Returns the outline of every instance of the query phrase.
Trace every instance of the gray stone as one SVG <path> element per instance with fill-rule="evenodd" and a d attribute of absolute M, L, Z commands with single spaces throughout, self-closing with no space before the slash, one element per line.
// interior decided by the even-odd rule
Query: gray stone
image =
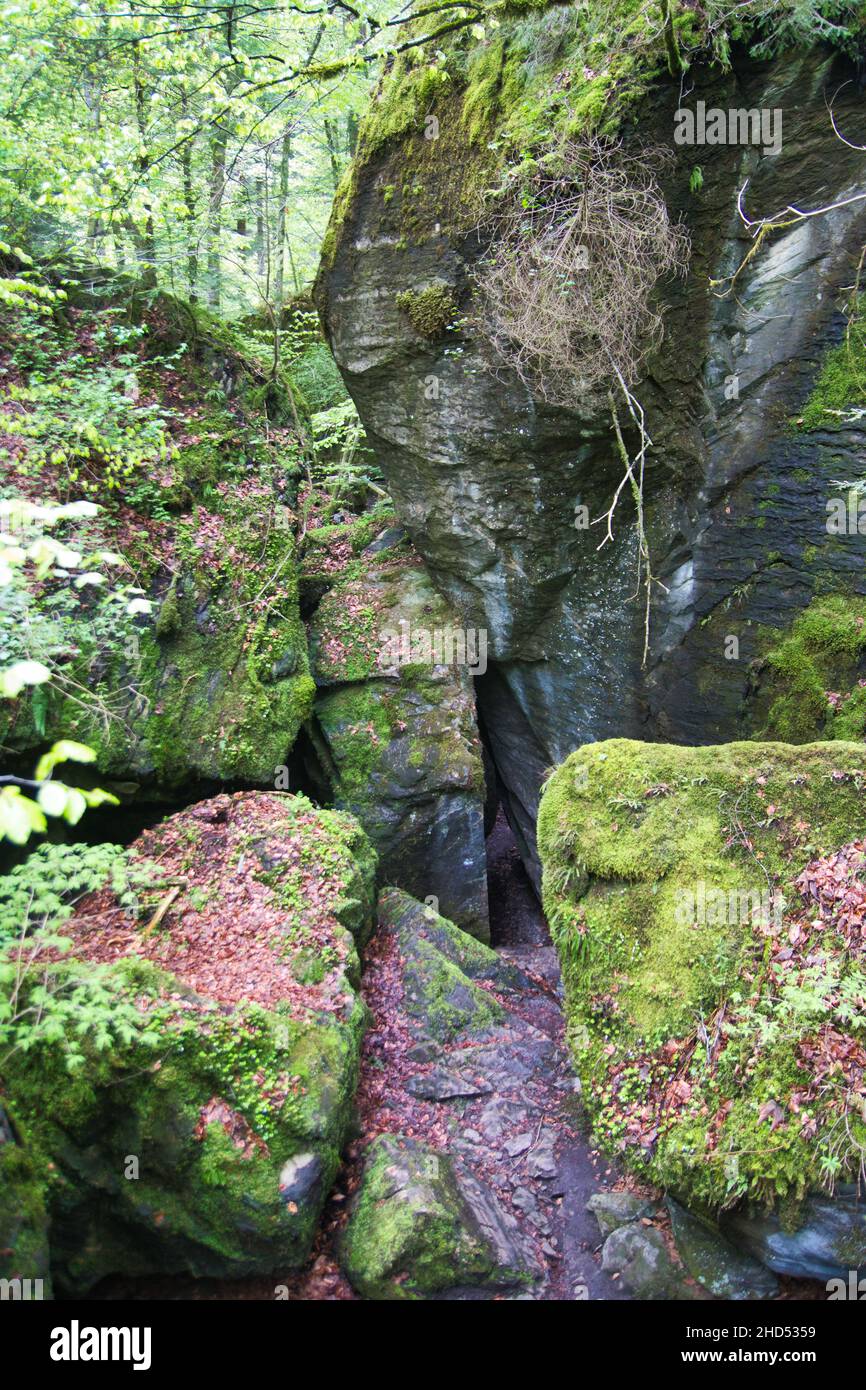
<path fill-rule="evenodd" d="M 824 1281 L 834 1278 L 847 1278 L 849 1271 L 866 1274 L 866 1203 L 858 1199 L 856 1186 L 847 1184 L 839 1187 L 833 1197 L 816 1194 L 809 1196 L 799 1209 L 798 1223 L 794 1229 L 784 1228 L 777 1212 L 767 1212 L 756 1206 L 747 1206 L 723 1218 L 721 1228 L 724 1235 L 736 1245 L 746 1250 L 764 1265 L 779 1274 Z"/>
<path fill-rule="evenodd" d="M 684 1271 L 676 1266 L 669 1253 L 660 1232 L 654 1228 L 631 1223 L 616 1229 L 607 1239 L 602 1250 L 602 1269 L 611 1274 L 619 1274 L 637 1298 L 644 1301 L 690 1300 L 696 1297 L 696 1292 L 684 1283 Z"/>
<path fill-rule="evenodd" d="M 388 527 L 361 553 L 365 556 L 375 555 L 383 551 L 389 550 L 399 545 L 408 538 L 408 534 L 404 527 Z"/>
<path fill-rule="evenodd" d="M 459 1071 L 450 1071 L 442 1067 L 436 1067 L 427 1073 L 411 1077 L 404 1088 L 417 1098 L 438 1101 L 445 1101 L 457 1098 L 471 1098 L 490 1093 L 493 1087 L 482 1079 L 471 1079 Z"/>
<path fill-rule="evenodd" d="M 755 1259 L 735 1248 L 712 1223 L 686 1210 L 669 1197 L 666 1204 L 671 1217 L 672 1231 L 679 1255 L 690 1274 L 714 1297 L 731 1301 L 773 1299 L 779 1291 L 778 1281 L 769 1270 Z"/>
<path fill-rule="evenodd" d="M 282 1201 L 287 1204 L 291 1202 L 297 1204 L 318 1201 L 323 1173 L 323 1166 L 321 1158 L 318 1154 L 310 1152 L 297 1155 L 287 1161 L 280 1172 L 279 1181 L 279 1190 Z"/>
<path fill-rule="evenodd" d="M 553 1179 L 557 1173 L 557 1166 L 554 1154 L 555 1135 L 552 1130 L 542 1130 L 540 1137 L 533 1147 L 526 1161 L 526 1171 L 530 1176 L 541 1179 Z"/>
<path fill-rule="evenodd" d="M 531 1225 L 545 1236 L 550 1234 L 551 1228 L 550 1222 L 541 1207 L 536 1194 L 526 1187 L 517 1187 L 512 1195 L 512 1203 L 518 1210 L 522 1211 Z"/>
<path fill-rule="evenodd" d="M 641 1217 L 651 1215 L 656 1204 L 626 1191 L 600 1191 L 593 1194 L 587 1203 L 587 1208 L 597 1219 L 602 1237 L 606 1237 L 615 1230 Z"/>

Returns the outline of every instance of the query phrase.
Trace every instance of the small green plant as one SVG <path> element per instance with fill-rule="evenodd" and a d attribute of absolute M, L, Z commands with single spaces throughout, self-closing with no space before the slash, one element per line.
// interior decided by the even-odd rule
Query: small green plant
<path fill-rule="evenodd" d="M 15 1052 L 26 1052 L 40 1046 L 61 1047 L 68 1072 L 75 1072 L 85 1064 L 87 1046 L 100 1051 L 135 1041 L 150 1047 L 158 1042 L 155 1011 L 143 1015 L 130 992 L 120 986 L 110 968 L 69 959 L 72 943 L 63 930 L 83 898 L 109 882 L 122 906 L 131 912 L 138 909 L 140 893 L 153 885 L 159 869 L 113 844 L 92 845 L 43 845 L 0 881 L 0 1067 Z"/>

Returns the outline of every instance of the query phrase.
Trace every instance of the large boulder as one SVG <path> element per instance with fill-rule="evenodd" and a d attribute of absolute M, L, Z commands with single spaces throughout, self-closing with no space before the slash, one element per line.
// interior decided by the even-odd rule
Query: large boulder
<path fill-rule="evenodd" d="M 858 1000 L 864 987 L 857 963 L 866 893 L 862 806 L 866 748 L 846 742 L 803 745 L 743 743 L 695 749 L 611 739 L 577 750 L 544 787 L 539 822 L 546 913 L 563 962 L 570 1033 L 584 1097 L 600 1141 L 636 1173 L 711 1215 L 747 1199 L 778 1209 L 785 1229 L 796 1229 L 796 1205 L 833 1178 L 856 1178 L 865 1133 L 863 1115 L 866 1040 Z M 839 1147 L 839 1129 L 851 1136 Z"/>
<path fill-rule="evenodd" d="M 109 968 L 108 988 L 152 1020 L 146 1034 L 89 1044 L 84 1065 L 67 1074 L 61 1039 L 4 1060 L 3 1098 L 20 1143 L 0 1146 L 5 1183 L 0 1191 L 0 1230 L 25 1232 L 19 1250 L 3 1259 L 2 1268 L 25 1275 L 40 1272 L 39 1201 L 47 1206 L 52 1271 L 61 1290 L 82 1293 L 108 1274 L 188 1273 L 198 1276 L 236 1276 L 298 1268 L 308 1255 L 337 1167 L 351 1115 L 366 1011 L 358 993 L 359 952 L 373 921 L 375 857 L 359 825 L 344 813 L 317 810 L 303 798 L 239 792 L 199 804 L 169 819 L 137 841 L 133 852 L 145 867 L 153 861 L 154 899 L 142 888 L 138 916 L 134 904 L 121 905 L 109 888 L 83 901 L 64 928 L 84 992 L 88 969 Z"/>
<path fill-rule="evenodd" d="M 751 663 L 776 646 L 800 609 L 816 594 L 863 595 L 864 529 L 829 534 L 826 505 L 838 480 L 863 476 L 863 423 L 849 406 L 862 404 L 862 366 L 841 373 L 831 360 L 845 328 L 838 291 L 852 283 L 864 236 L 865 203 L 847 197 L 863 180 L 859 139 L 839 141 L 828 117 L 826 94 L 833 93 L 839 130 L 859 130 L 855 70 L 827 46 L 758 63 L 734 47 L 731 70 L 690 64 L 687 99 L 680 80 L 666 76 L 662 30 L 625 6 L 598 33 L 581 7 L 553 4 L 509 9 L 483 24 L 396 60 L 361 130 L 358 157 L 336 202 L 316 293 L 331 345 L 388 480 L 397 510 L 440 590 L 490 636 L 491 669 L 479 685 L 480 706 L 513 824 L 537 884 L 534 821 L 544 773 L 582 743 L 622 735 L 700 744 L 747 736 L 765 721 L 750 714 Z M 498 202 L 483 196 L 563 139 L 590 131 L 622 136 L 627 150 L 663 145 L 673 160 L 663 182 L 669 213 L 686 221 L 692 240 L 691 272 L 682 284 L 664 287 L 665 337 L 636 387 L 654 446 L 647 458 L 647 531 L 656 576 L 647 668 L 643 669 L 643 602 L 634 602 L 635 551 L 628 515 L 620 514 L 614 540 L 599 551 L 602 528 L 578 523 L 605 514 L 622 470 L 604 392 L 569 411 L 547 403 L 503 364 L 476 311 L 472 282 L 490 243 L 487 218 Z M 779 111 L 783 121 L 782 146 L 767 153 L 750 144 L 674 145 L 675 110 L 707 108 Z M 745 212 L 756 219 L 789 205 L 809 209 L 839 203 L 832 212 L 789 225 L 750 256 L 729 296 L 722 289 L 752 245 L 737 212 L 737 194 L 748 181 Z M 690 11 L 691 43 L 702 20 Z"/>
<path fill-rule="evenodd" d="M 484 822 L 485 781 L 472 678 L 481 654 L 472 633 L 467 651 L 465 629 L 455 611 L 437 594 L 417 557 L 402 547 L 391 556 L 377 552 L 346 572 L 321 600 L 311 625 L 312 666 L 320 692 L 316 702 L 316 724 L 322 740 L 322 760 L 331 775 L 336 802 L 356 815 L 378 850 L 382 880 L 397 884 L 419 898 L 434 898 L 445 915 L 479 938 L 489 940 Z"/>

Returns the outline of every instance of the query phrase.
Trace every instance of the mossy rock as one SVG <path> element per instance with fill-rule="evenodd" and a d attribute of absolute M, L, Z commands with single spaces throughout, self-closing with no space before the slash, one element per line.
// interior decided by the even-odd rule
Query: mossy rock
<path fill-rule="evenodd" d="M 403 1006 L 412 1030 L 421 1041 L 448 1044 L 460 1039 L 481 1039 L 507 1020 L 505 1010 L 497 998 L 477 982 L 484 982 L 497 989 L 520 987 L 520 971 L 513 972 L 489 949 L 433 910 L 400 890 L 388 887 L 381 893 L 378 912 L 379 930 L 395 934 L 398 943 L 403 991 Z"/>
<path fill-rule="evenodd" d="M 17 1138 L 0 1103 L 0 1279 L 30 1281 L 41 1280 L 43 1296 L 50 1297 L 51 1287 L 49 1264 L 49 1221 L 45 1197 L 46 1185 L 50 1176 L 45 1160 Z"/>
<path fill-rule="evenodd" d="M 313 672 L 320 689 L 315 708 L 317 730 L 323 739 L 324 760 L 332 770 L 335 802 L 355 814 L 378 849 L 382 881 L 391 881 L 419 898 L 436 897 L 444 914 L 481 939 L 489 939 L 483 819 L 484 773 L 471 672 L 455 661 L 414 660 L 413 635 L 461 631 L 459 619 L 443 601 L 414 555 L 401 553 L 390 559 L 375 554 L 367 560 L 361 573 L 338 582 L 322 600 L 310 628 Z M 410 660 L 394 659 L 394 649 L 406 633 Z"/>
<path fill-rule="evenodd" d="M 859 1163 L 857 1143 L 866 1138 L 859 1110 L 846 1120 L 853 1137 L 848 1150 L 836 1154 L 832 1138 L 840 1119 L 836 1097 L 814 1085 L 812 1054 L 838 1033 L 856 1057 L 864 1039 L 859 1015 L 836 1006 L 864 983 L 832 916 L 812 939 L 814 909 L 794 882 L 803 869 L 862 836 L 866 751 L 862 745 L 745 743 L 695 749 L 617 739 L 584 746 L 569 757 L 544 787 L 538 826 L 545 908 L 563 964 L 570 1038 L 597 1139 L 642 1177 L 675 1192 L 687 1204 L 715 1212 L 742 1199 L 794 1201 Z M 847 860 L 852 893 L 858 894 L 856 842 Z"/>
<path fill-rule="evenodd" d="M 342 813 L 318 811 L 302 798 L 247 794 L 218 798 L 170 819 L 142 839 L 141 850 L 192 881 L 156 931 L 123 924 L 107 986 L 135 998 L 152 1016 L 150 1040 L 134 1039 L 101 1051 L 88 1044 L 85 1065 L 70 1075 L 59 1043 L 4 1060 L 3 1098 L 22 1146 L 1 1145 L 0 1231 L 15 1235 L 16 1261 L 38 1266 L 43 1208 L 50 1223 L 51 1268 L 58 1286 L 66 1292 L 86 1292 L 107 1275 L 189 1274 L 199 1277 L 237 1277 L 299 1268 L 309 1254 L 350 1123 L 367 1011 L 358 993 L 358 949 L 371 928 L 375 858 L 358 825 Z M 256 924 L 241 988 L 226 992 L 238 949 L 238 910 L 229 904 L 241 862 L 248 863 L 243 909 Z M 92 936 L 85 907 L 67 924 L 73 954 L 85 958 Z M 186 933 L 205 929 L 209 945 L 192 966 Z"/>
<path fill-rule="evenodd" d="M 460 1182 L 449 1157 L 403 1135 L 379 1135 L 368 1152 L 362 1182 L 346 1232 L 343 1249 L 344 1268 L 355 1289 L 368 1299 L 402 1301 L 435 1298 L 451 1291 L 496 1290 L 525 1284 L 533 1272 L 520 1244 L 514 1223 L 492 1203 L 486 1206 L 484 1227 L 473 1207 L 471 1187 Z M 497 1227 L 498 1240 L 490 1228 Z"/>
<path fill-rule="evenodd" d="M 380 893 L 378 904 L 378 918 L 380 925 L 395 931 L 400 939 L 402 952 L 411 951 L 416 942 L 424 942 L 470 980 L 487 981 L 499 990 L 519 991 L 533 986 L 520 969 L 504 959 L 493 949 L 473 937 L 442 915 L 430 904 L 423 904 L 401 889 L 386 886 Z"/>
<path fill-rule="evenodd" d="M 76 656 L 64 663 L 64 683 L 25 696 L 0 710 L 0 737 L 16 753 L 33 755 L 45 742 L 64 735 L 88 744 L 96 750 L 98 771 L 105 776 L 148 783 L 152 790 L 168 791 L 201 778 L 273 783 L 276 770 L 285 765 L 298 732 L 311 713 L 316 688 L 309 671 L 305 628 L 300 618 L 294 536 L 288 527 L 273 524 L 262 533 L 262 497 L 235 498 L 218 520 L 225 541 L 217 555 L 200 540 L 199 525 L 214 526 L 214 516 L 195 513 L 178 521 L 174 540 L 180 563 L 162 593 L 158 573 L 151 586 L 151 614 L 117 621 L 115 607 L 64 617 L 63 635 Z M 57 621 L 49 602 L 33 594 L 27 612 L 31 628 L 56 641 Z"/>

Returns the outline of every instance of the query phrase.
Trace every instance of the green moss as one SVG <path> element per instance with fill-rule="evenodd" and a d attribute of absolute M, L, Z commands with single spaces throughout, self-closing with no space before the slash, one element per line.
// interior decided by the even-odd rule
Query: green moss
<path fill-rule="evenodd" d="M 505 1021 L 505 1012 L 497 1000 L 487 992 L 471 982 L 460 966 L 449 959 L 428 939 L 419 938 L 409 943 L 404 940 L 403 945 L 405 959 L 404 976 L 407 986 L 404 1007 L 409 1017 L 418 1021 L 425 1035 L 441 1043 L 448 1043 L 470 1034 L 475 1037 Z"/>
<path fill-rule="evenodd" d="M 383 1135 L 375 1140 L 369 1152 L 359 1196 L 346 1232 L 343 1261 L 352 1284 L 367 1298 L 383 1300 L 413 1300 L 429 1297 L 458 1285 L 470 1286 L 487 1282 L 507 1283 L 502 1271 L 496 1270 L 493 1254 L 466 1207 L 447 1157 L 402 1136 Z M 517 1282 L 520 1276 L 515 1271 L 511 1282 Z"/>
<path fill-rule="evenodd" d="M 396 294 L 396 304 L 406 313 L 417 332 L 423 336 L 432 338 L 440 335 L 451 326 L 458 311 L 456 302 L 450 289 L 442 284 L 435 284 L 418 291 L 406 291 Z"/>
<path fill-rule="evenodd" d="M 683 748 L 613 740 L 581 748 L 558 769 L 543 793 L 538 827 L 545 909 L 563 962 L 570 1036 L 597 1137 L 639 1174 L 708 1207 L 721 1207 L 745 1195 L 763 1199 L 802 1193 L 826 1180 L 836 1116 L 829 1095 L 814 1101 L 819 1137 L 811 1140 L 791 1121 L 776 1142 L 762 1108 L 775 1099 L 788 1116 L 790 1094 L 809 1087 L 796 1047 L 832 1018 L 833 980 L 847 969 L 844 952 L 819 960 L 822 984 L 791 978 L 792 991 L 760 993 L 773 935 L 759 920 L 775 910 L 764 896 L 777 887 L 796 902 L 792 881 L 808 861 L 847 843 L 860 832 L 866 769 L 863 747 L 846 743 L 805 745 L 736 743 L 712 748 Z M 709 1054 L 701 1041 L 702 1027 L 718 1040 Z"/>
<path fill-rule="evenodd" d="M 760 730 L 759 737 L 774 737 L 799 744 L 816 738 L 863 739 L 866 735 L 866 685 L 859 683 L 866 678 L 866 599 L 853 596 L 831 595 L 817 598 L 796 617 L 788 633 L 780 638 L 775 633 L 753 675 L 752 718 Z"/>
<path fill-rule="evenodd" d="M 48 1215 L 46 1203 L 46 1190 L 50 1175 L 45 1158 L 26 1145 L 0 1139 L 0 1279 L 43 1279 L 43 1296 L 51 1297 L 48 1251 Z"/>
<path fill-rule="evenodd" d="M 228 1016 L 219 1011 L 194 1013 L 188 1022 L 166 1023 L 156 1052 L 121 1049 L 113 1055 L 93 1054 L 85 1074 L 64 1075 L 62 1058 L 47 1048 L 7 1072 L 16 1120 L 46 1176 L 38 1193 L 50 1208 L 52 1264 L 64 1289 L 84 1291 L 108 1273 L 189 1272 L 217 1277 L 300 1267 L 309 1253 L 321 1207 L 334 1180 L 353 1097 L 366 1010 L 358 997 L 338 1016 L 325 1013 L 303 1023 L 282 1007 L 272 1011 L 243 1005 Z M 317 1154 L 321 1179 L 310 1199 L 290 1206 L 278 1189 L 284 1163 L 300 1152 Z M 18 1179 L 10 1190 L 15 1211 L 22 1210 L 27 1190 Z M 139 1158 L 139 1177 L 125 1176 L 126 1154 Z M 182 984 L 163 976 L 163 988 L 182 998 Z M 18 1240 L 18 1259 L 30 1247 Z"/>
<path fill-rule="evenodd" d="M 801 430 L 837 429 L 853 411 L 866 407 L 866 317 L 859 308 L 847 326 L 845 339 L 828 353 L 809 399 L 795 423 Z"/>

